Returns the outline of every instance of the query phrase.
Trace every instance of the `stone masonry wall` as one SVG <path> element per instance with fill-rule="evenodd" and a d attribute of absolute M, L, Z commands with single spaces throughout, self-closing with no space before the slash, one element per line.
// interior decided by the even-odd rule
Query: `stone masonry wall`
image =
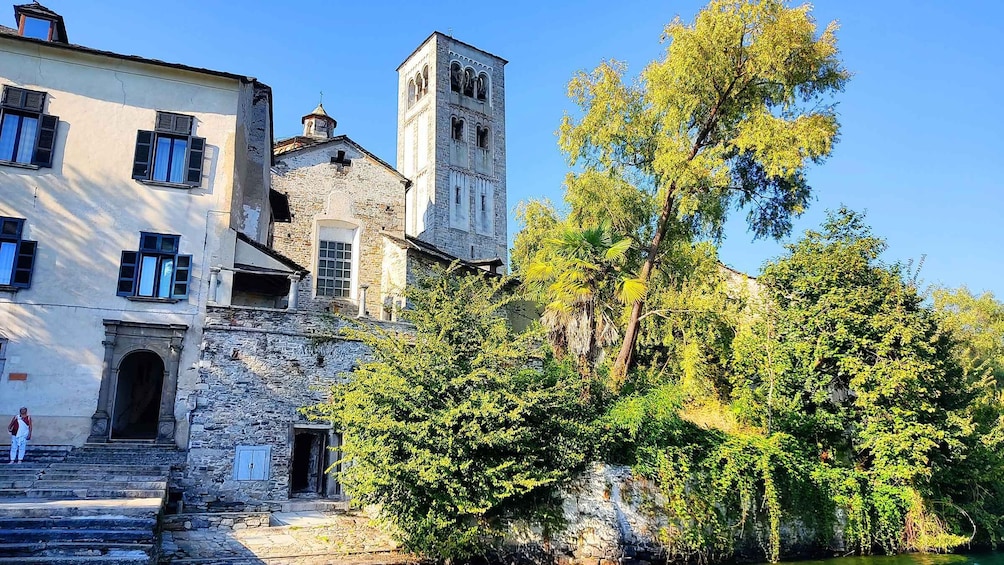
<path fill-rule="evenodd" d="M 404 234 L 405 188 L 402 177 L 358 150 L 350 143 L 337 140 L 277 156 L 279 173 L 272 176 L 272 188 L 288 195 L 293 222 L 275 224 L 273 248 L 311 271 L 316 272 L 317 258 L 318 224 L 339 221 L 357 225 L 359 248 L 353 251 L 358 255 L 356 285 L 368 285 L 367 310 L 378 314 L 383 303 L 382 296 L 384 241 L 379 232 L 383 230 L 401 238 Z M 315 296 L 316 287 L 312 273 L 300 283 L 299 308 L 318 311 L 330 309 L 333 299 Z M 340 167 L 329 162 L 338 150 L 345 151 L 345 157 L 352 160 L 352 165 Z M 358 298 L 353 296 L 348 300 L 339 300 L 347 310 Z"/>
<path fill-rule="evenodd" d="M 201 510 L 269 500 L 287 500 L 290 492 L 290 465 L 292 453 L 292 429 L 295 424 L 312 424 L 297 409 L 326 400 L 330 386 L 338 382 L 368 353 L 363 343 L 334 336 L 347 322 L 325 314 L 254 308 L 210 306 L 207 311 L 198 378 L 195 388 L 196 406 L 191 415 L 190 442 L 186 470 L 181 483 L 186 508 Z M 237 481 L 234 477 L 235 447 L 242 446 L 271 446 L 268 479 L 259 481 Z M 385 323 L 383 327 L 406 329 L 406 326 Z"/>

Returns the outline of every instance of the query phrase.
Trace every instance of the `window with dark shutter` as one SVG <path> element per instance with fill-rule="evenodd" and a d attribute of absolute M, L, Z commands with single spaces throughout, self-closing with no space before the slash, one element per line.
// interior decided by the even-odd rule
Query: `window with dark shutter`
<path fill-rule="evenodd" d="M 191 136 L 196 119 L 192 116 L 167 112 L 156 112 L 153 131 L 138 131 L 132 178 L 142 181 L 196 187 L 201 185 L 203 160 L 205 156 L 206 139 Z"/>
<path fill-rule="evenodd" d="M 150 131 L 144 131 L 142 130 L 137 133 L 137 137 L 132 178 L 146 180 L 150 178 L 151 171 L 152 155 L 154 133 Z"/>
<path fill-rule="evenodd" d="M 138 251 L 122 251 L 117 291 L 119 296 L 161 300 L 174 302 L 188 297 L 192 270 L 192 255 L 178 255 L 181 237 L 177 235 L 141 232 Z"/>
<path fill-rule="evenodd" d="M 186 298 L 189 294 L 192 258 L 192 255 L 178 255 L 175 262 L 174 283 L 172 292 L 172 296 L 176 298 Z"/>
<path fill-rule="evenodd" d="M 30 288 L 37 247 L 37 242 L 21 239 L 25 220 L 20 218 L 0 217 L 0 285 L 20 289 Z"/>
<path fill-rule="evenodd" d="M 34 155 L 32 163 L 41 167 L 52 167 L 56 136 L 59 120 L 56 116 L 43 115 L 41 120 L 38 138 L 35 148 Z"/>
<path fill-rule="evenodd" d="M 193 119 L 191 116 L 184 115 L 165 112 L 158 112 L 156 118 L 156 123 L 155 127 L 158 132 L 187 136 L 191 134 Z"/>
<path fill-rule="evenodd" d="M 134 251 L 123 251 L 121 257 L 120 270 L 118 280 L 117 295 L 122 296 L 132 296 L 134 292 L 137 271 L 138 257 L 138 253 Z"/>
<path fill-rule="evenodd" d="M 4 86 L 0 102 L 0 162 L 13 163 L 38 167 L 52 167 L 59 121 L 58 117 L 43 114 L 47 93 L 10 86 Z"/>
<path fill-rule="evenodd" d="M 7 108 L 39 113 L 43 110 L 46 93 L 9 86 L 5 86 L 4 89 L 1 104 Z"/>
<path fill-rule="evenodd" d="M 37 245 L 35 241 L 22 240 L 19 245 L 18 254 L 13 273 L 12 281 L 11 285 L 18 288 L 29 288 L 31 284 L 33 268 Z"/>
<path fill-rule="evenodd" d="M 189 156 L 186 180 L 186 184 L 194 186 L 200 186 L 202 179 L 202 170 L 205 148 L 205 139 L 192 137 L 190 141 L 189 146 Z"/>

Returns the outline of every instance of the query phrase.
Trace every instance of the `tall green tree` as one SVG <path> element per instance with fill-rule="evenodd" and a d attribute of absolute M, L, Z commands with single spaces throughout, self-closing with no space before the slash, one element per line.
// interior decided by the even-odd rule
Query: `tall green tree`
<path fill-rule="evenodd" d="M 790 216 L 801 213 L 811 193 L 805 177 L 806 165 L 829 156 L 838 131 L 835 111 L 824 103 L 849 77 L 838 60 L 834 22 L 819 33 L 807 6 L 789 8 L 779 0 L 713 0 L 689 26 L 677 19 L 664 30 L 669 45 L 664 58 L 647 66 L 636 83 L 625 79 L 626 66 L 615 61 L 605 62 L 590 73 L 580 73 L 570 83 L 569 94 L 582 110 L 579 117 L 566 116 L 560 128 L 560 145 L 573 165 L 582 165 L 585 175 L 598 174 L 610 178 L 614 186 L 628 186 L 647 195 L 653 205 L 637 277 L 646 284 L 662 262 L 673 234 L 719 234 L 727 210 L 734 205 L 747 206 L 750 225 L 757 236 L 785 234 L 790 228 Z M 643 297 L 634 302 L 625 325 L 625 337 L 614 367 L 615 377 L 622 377 L 632 364 L 645 302 Z"/>
<path fill-rule="evenodd" d="M 860 215 L 845 209 L 830 215 L 820 231 L 810 231 L 779 260 L 768 265 L 759 279 L 767 310 L 735 339 L 734 364 L 736 405 L 757 426 L 794 436 L 835 467 L 827 476 L 849 517 L 862 516 L 853 523 L 865 552 L 876 542 L 888 551 L 925 550 L 962 543 L 966 538 L 951 537 L 934 511 L 950 501 L 941 488 L 945 478 L 970 455 L 975 438 L 971 407 L 974 399 L 973 383 L 953 356 L 953 343 L 900 265 L 881 261 L 886 243 L 872 234 Z"/>
<path fill-rule="evenodd" d="M 412 333 L 390 333 L 363 328 L 349 333 L 370 347 L 371 359 L 356 368 L 345 383 L 335 387 L 331 402 L 313 408 L 315 415 L 338 422 L 343 431 L 343 471 L 339 477 L 355 503 L 379 505 L 381 516 L 394 525 L 405 548 L 441 560 L 483 555 L 497 544 L 513 520 L 548 525 L 561 506 L 554 493 L 581 468 L 585 460 L 585 432 L 591 408 L 583 403 L 583 382 L 572 368 L 555 363 L 546 353 L 538 333 L 513 334 L 503 312 L 510 299 L 504 290 L 508 281 L 451 270 L 418 282 L 408 293 L 410 308 L 402 315 L 415 326 Z"/>

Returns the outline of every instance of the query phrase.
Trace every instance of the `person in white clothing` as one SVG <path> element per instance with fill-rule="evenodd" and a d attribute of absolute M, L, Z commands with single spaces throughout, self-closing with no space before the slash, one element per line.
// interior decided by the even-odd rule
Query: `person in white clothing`
<path fill-rule="evenodd" d="M 8 426 L 8 431 L 11 435 L 10 464 L 21 463 L 24 459 L 27 441 L 31 439 L 32 426 L 30 417 L 26 407 L 20 408 L 19 414 L 12 419 Z"/>

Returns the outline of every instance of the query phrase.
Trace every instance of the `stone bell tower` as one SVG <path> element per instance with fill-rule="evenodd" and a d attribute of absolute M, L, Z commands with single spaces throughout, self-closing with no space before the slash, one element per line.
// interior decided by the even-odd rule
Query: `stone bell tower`
<path fill-rule="evenodd" d="M 435 31 L 398 67 L 399 91 L 397 169 L 412 181 L 406 199 L 406 233 L 465 260 L 507 259 L 507 214 L 505 140 L 504 67 L 507 61 L 473 46 Z"/>

